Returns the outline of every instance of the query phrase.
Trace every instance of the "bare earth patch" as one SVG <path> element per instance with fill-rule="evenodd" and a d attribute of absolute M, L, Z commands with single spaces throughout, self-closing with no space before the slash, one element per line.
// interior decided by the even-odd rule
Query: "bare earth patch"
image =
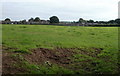
<path fill-rule="evenodd" d="M 74 49 L 68 49 L 58 48 L 53 50 L 42 48 L 36 48 L 38 49 L 34 49 L 30 50 L 32 51 L 32 54 L 30 54 L 24 55 L 27 60 L 32 63 L 36 63 L 39 64 L 43 63 L 43 64 L 47 61 L 51 62 L 52 63 L 60 64 L 61 65 L 70 64 L 71 62 L 70 56 L 71 58 L 76 52 L 72 50 Z"/>
<path fill-rule="evenodd" d="M 15 53 L 9 52 L 10 53 L 4 52 L 2 55 L 2 73 L 5 74 L 13 74 L 21 72 L 23 72 L 24 74 L 25 70 L 24 68 L 18 68 L 14 67 L 14 64 L 18 64 L 21 63 L 20 59 L 17 57 L 13 57 L 10 55 L 15 55 Z"/>
<path fill-rule="evenodd" d="M 95 51 L 94 52 L 90 52 L 84 49 L 76 48 L 59 48 L 53 49 L 39 48 L 35 48 L 37 49 L 33 49 L 29 50 L 33 53 L 27 54 L 21 54 L 24 58 L 27 61 L 32 64 L 38 64 L 36 65 L 42 64 L 46 64 L 44 63 L 48 62 L 52 64 L 57 64 L 66 68 L 70 68 L 75 69 L 78 65 L 79 67 L 78 61 L 77 63 L 72 59 L 73 55 L 78 54 L 89 55 L 87 56 L 97 57 L 97 53 L 98 54 L 100 53 L 102 49 L 100 48 L 90 48 Z M 16 68 L 12 65 L 17 64 L 19 63 L 19 65 L 22 61 L 17 57 L 13 57 L 10 55 L 14 55 L 19 54 L 21 53 L 11 52 L 5 51 L 7 52 L 3 52 L 3 56 L 2 54 L 3 59 L 2 63 L 3 67 L 2 65 L 3 70 L 3 74 L 10 74 L 19 73 L 23 73 L 27 70 L 26 69 L 19 67 L 21 68 Z M 74 64 L 77 66 L 72 68 L 72 64 Z M 83 63 L 86 63 L 86 61 L 83 61 Z M 79 50 L 80 51 L 75 51 L 75 50 Z M 6 50 L 5 48 L 4 51 Z"/>

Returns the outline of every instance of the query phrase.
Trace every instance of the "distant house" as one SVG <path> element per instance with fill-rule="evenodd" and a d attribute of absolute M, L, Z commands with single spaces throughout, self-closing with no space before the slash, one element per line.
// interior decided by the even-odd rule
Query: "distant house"
<path fill-rule="evenodd" d="M 32 21 L 0 21 L 0 24 L 33 24 L 37 25 L 44 24 L 49 24 L 50 23 L 49 20 L 42 20 L 38 22 Z"/>
<path fill-rule="evenodd" d="M 21 22 L 19 21 L 12 21 L 12 24 L 21 24 Z"/>
<path fill-rule="evenodd" d="M 42 24 L 47 24 L 51 23 L 47 20 L 40 20 L 39 22 L 31 21 L 27 22 L 27 24 L 33 24 L 37 25 Z"/>
<path fill-rule="evenodd" d="M 27 24 L 33 24 L 38 25 L 42 23 L 40 22 L 27 22 Z"/>
<path fill-rule="evenodd" d="M 47 20 L 41 20 L 41 24 L 48 24 L 51 23 Z"/>
<path fill-rule="evenodd" d="M 1 21 L 2 24 L 11 24 L 11 21 Z"/>

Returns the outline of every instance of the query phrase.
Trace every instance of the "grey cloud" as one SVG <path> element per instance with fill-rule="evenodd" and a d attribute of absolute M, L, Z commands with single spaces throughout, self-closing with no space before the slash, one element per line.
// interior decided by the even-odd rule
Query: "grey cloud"
<path fill-rule="evenodd" d="M 117 18 L 117 7 L 118 1 L 112 0 L 83 0 L 85 1 L 81 0 L 39 0 L 37 3 L 36 0 L 33 1 L 35 2 L 4 2 L 3 4 L 3 8 L 2 12 L 3 18 L 1 19 L 7 18 L 5 17 L 10 17 L 11 19 L 16 20 L 27 19 L 31 17 L 35 17 L 38 16 L 43 19 L 49 19 L 50 16 L 55 15 L 60 16 L 58 17 L 62 20 L 78 20 L 78 18 L 82 17 L 86 19 L 103 20 L 108 20 Z"/>

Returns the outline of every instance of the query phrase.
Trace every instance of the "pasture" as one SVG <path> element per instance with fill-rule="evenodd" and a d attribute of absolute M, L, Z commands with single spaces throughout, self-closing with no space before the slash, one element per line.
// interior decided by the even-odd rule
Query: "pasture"
<path fill-rule="evenodd" d="M 114 74 L 118 73 L 118 68 L 119 70 L 118 63 L 119 65 L 118 58 L 118 27 L 90 27 L 70 26 L 65 26 L 45 25 L 2 25 L 2 37 L 3 57 L 3 73 L 13 73 L 18 74 L 16 73 L 31 74 L 94 74 L 92 73 L 99 74 Z M 13 70 L 8 69 L 8 67 L 12 69 Z M 17 68 L 16 70 L 14 69 Z"/>

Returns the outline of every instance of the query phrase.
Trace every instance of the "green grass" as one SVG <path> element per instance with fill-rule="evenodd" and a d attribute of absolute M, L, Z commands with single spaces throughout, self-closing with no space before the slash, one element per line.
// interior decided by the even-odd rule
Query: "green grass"
<path fill-rule="evenodd" d="M 3 30 L 2 33 L 3 45 L 10 46 L 8 47 L 18 48 L 22 50 L 24 50 L 34 48 L 40 47 L 47 48 L 63 47 L 64 48 L 73 48 L 90 47 L 103 48 L 107 50 L 111 50 L 112 51 L 117 50 L 118 46 L 118 28 L 116 27 L 78 27 L 64 26 L 60 26 L 42 25 L 3 25 L 2 30 Z"/>
<path fill-rule="evenodd" d="M 17 50 L 10 50 L 20 53 L 30 53 L 29 49 L 38 48 L 46 48 L 53 49 L 57 47 L 64 48 L 88 48 L 88 52 L 93 50 L 89 50 L 89 48 L 101 48 L 103 49 L 101 53 L 97 55 L 98 58 L 93 57 L 91 56 L 79 54 L 75 54 L 73 57 L 73 59 L 75 62 L 79 62 L 87 60 L 91 60 L 91 62 L 85 63 L 81 63 L 80 66 L 77 65 L 77 67 L 80 67 L 81 69 L 77 70 L 81 73 L 88 73 L 94 69 L 94 71 L 92 72 L 99 73 L 116 73 L 118 66 L 117 68 L 118 59 L 117 61 L 118 45 L 118 27 L 89 27 L 71 26 L 64 26 L 46 25 L 3 25 L 2 28 L 2 45 L 6 47 L 17 48 Z M 24 67 L 28 68 L 30 71 L 30 73 L 43 73 L 48 74 L 60 72 L 60 70 L 64 71 L 64 73 L 73 73 L 73 71 L 65 69 L 66 68 L 60 68 L 57 66 L 51 67 L 49 71 L 47 70 L 49 69 L 44 66 L 40 68 L 43 68 L 41 69 L 42 71 L 37 70 L 37 71 L 32 68 L 36 68 L 40 67 L 40 66 L 32 64 L 29 64 L 26 62 Z M 90 70 L 86 72 L 84 69 L 87 65 L 88 66 Z M 94 62 L 95 66 L 91 65 L 92 62 L 93 64 Z M 80 50 L 75 50 L 78 51 Z M 76 66 L 76 65 L 72 65 L 75 66 Z M 84 66 L 81 66 L 82 65 Z"/>

